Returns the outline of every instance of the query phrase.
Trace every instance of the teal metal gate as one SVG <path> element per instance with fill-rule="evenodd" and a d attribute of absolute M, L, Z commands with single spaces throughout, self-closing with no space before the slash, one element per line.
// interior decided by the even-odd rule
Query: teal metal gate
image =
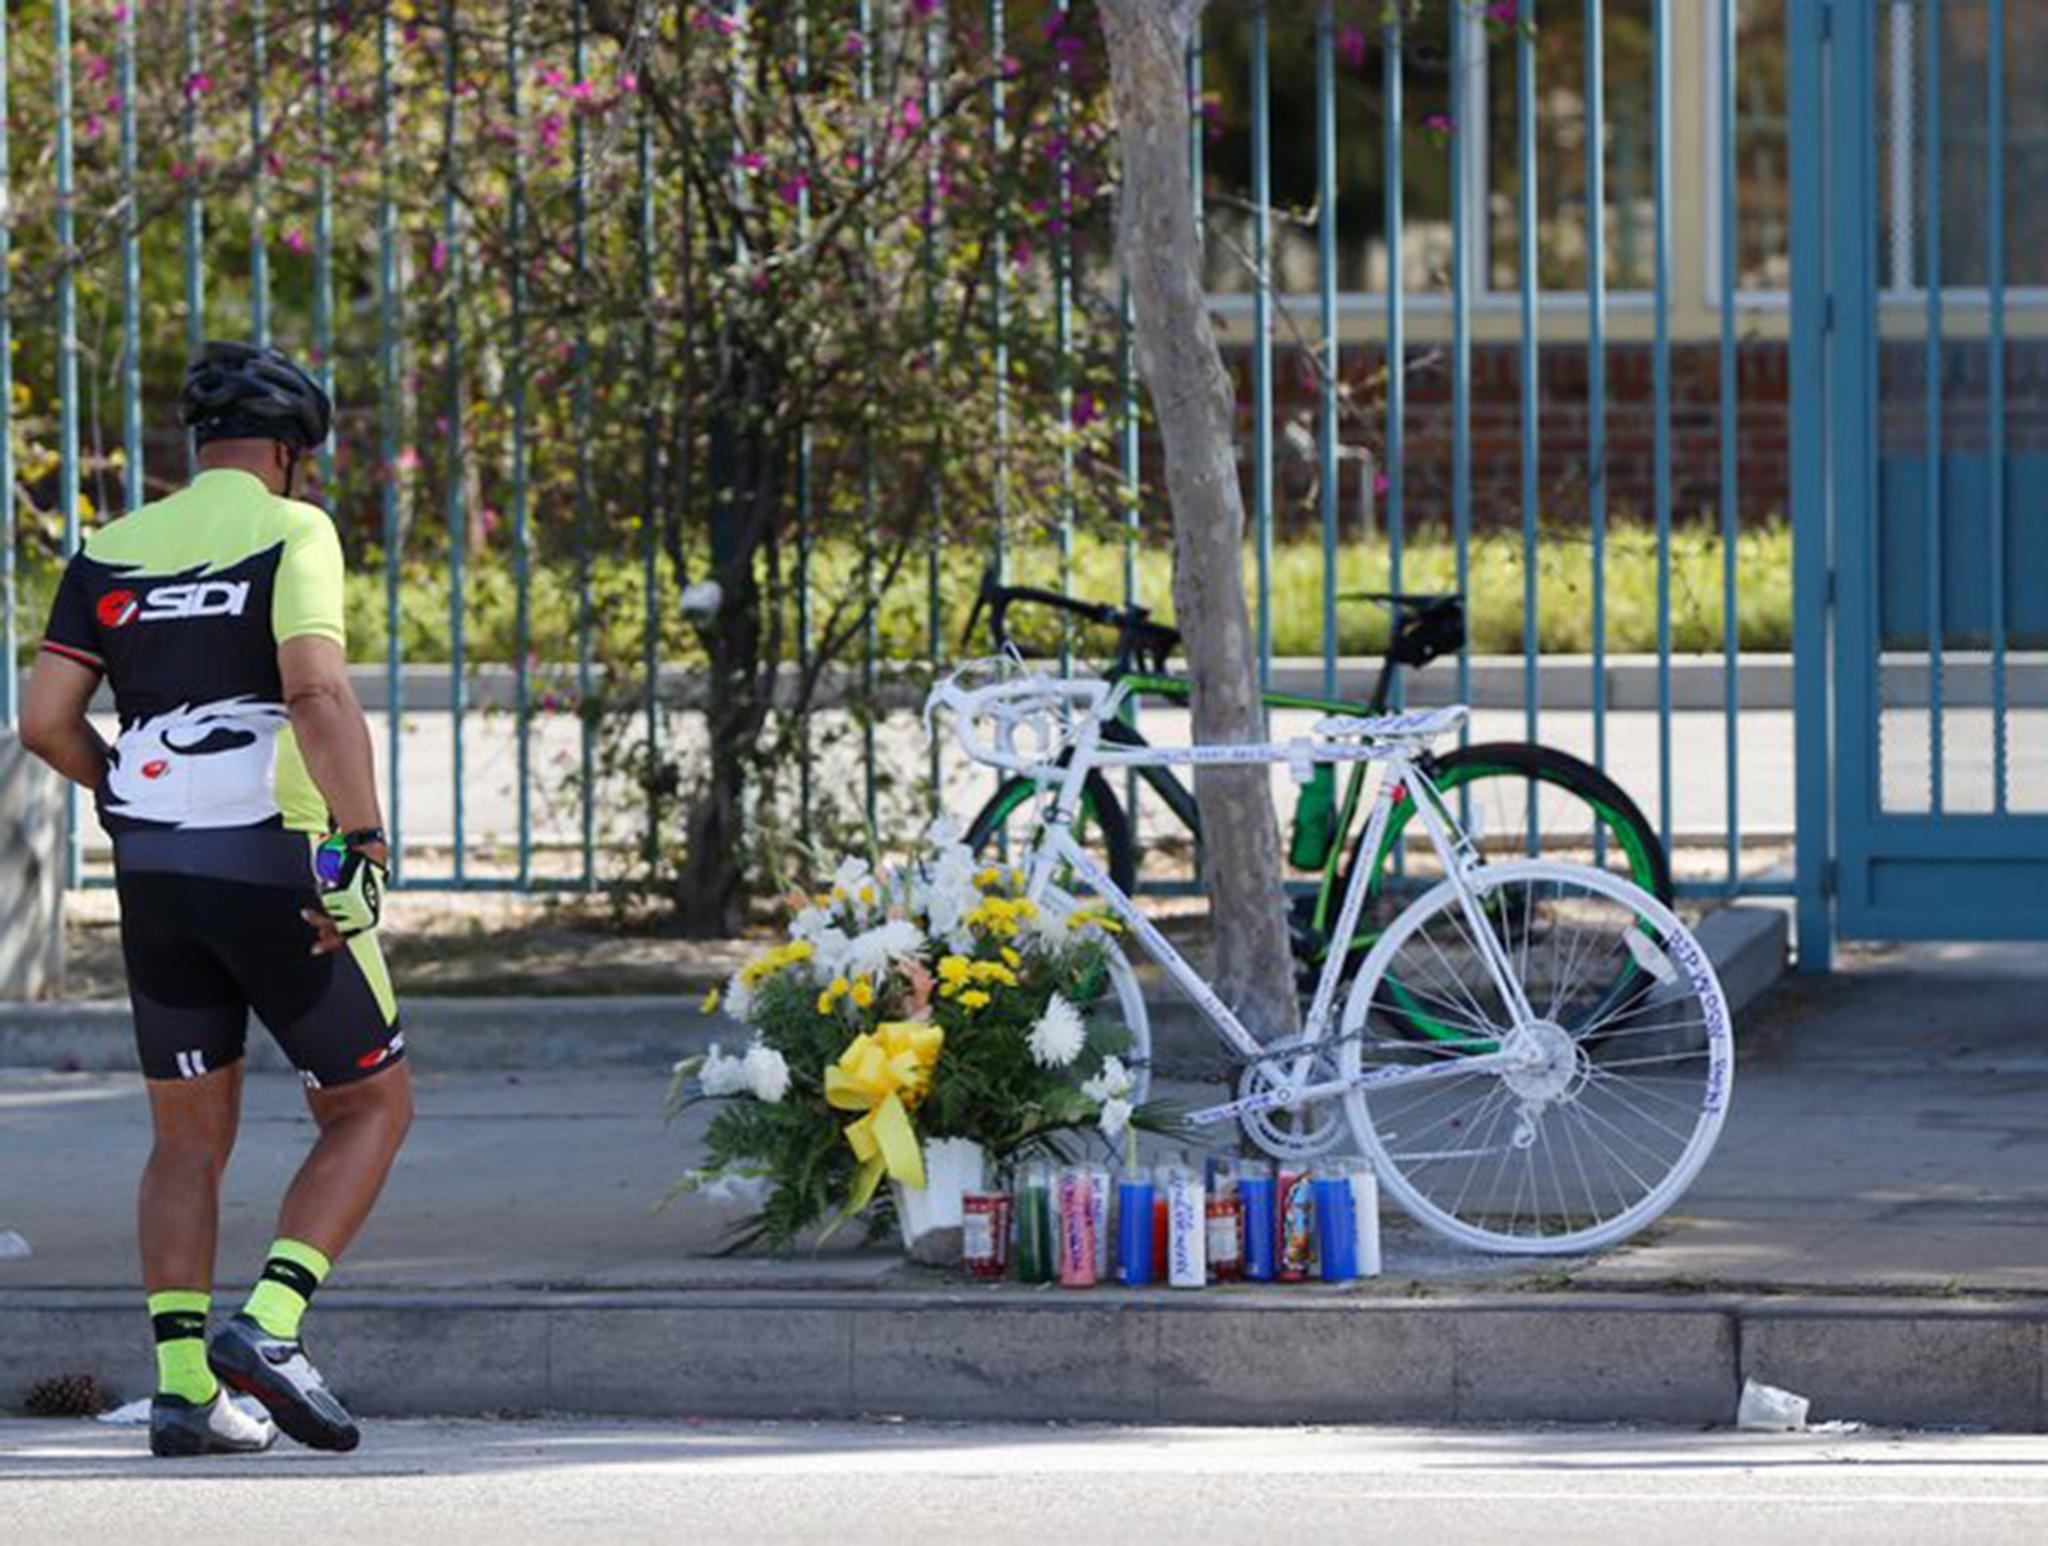
<path fill-rule="evenodd" d="M 1792 45 L 1795 475 L 1798 573 L 1801 954 L 1810 967 L 1825 962 L 1829 936 L 1992 939 L 2048 937 L 2048 586 L 2048 439 L 2041 436 L 2043 321 L 2048 269 L 2027 171 L 2035 148 L 2026 61 L 2040 57 L 2038 17 L 2003 0 L 1860 0 L 1807 6 L 1794 18 Z"/>

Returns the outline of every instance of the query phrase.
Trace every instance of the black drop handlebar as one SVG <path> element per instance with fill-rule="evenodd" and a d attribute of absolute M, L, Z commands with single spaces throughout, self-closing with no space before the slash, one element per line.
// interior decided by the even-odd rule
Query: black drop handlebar
<path fill-rule="evenodd" d="M 1135 668 L 1163 674 L 1182 641 L 1179 630 L 1153 620 L 1148 608 L 1134 604 L 1119 606 L 1092 602 L 1038 587 L 1001 584 L 992 568 L 984 574 L 976 601 L 963 633 L 963 644 L 970 648 L 983 611 L 988 611 L 992 641 L 998 651 L 1009 646 L 1008 609 L 1018 602 L 1043 606 L 1118 633 L 1113 675 Z M 1341 592 L 1338 600 L 1371 602 L 1389 608 L 1394 623 L 1373 702 L 1383 706 L 1394 669 L 1419 667 L 1462 648 L 1467 638 L 1463 596 L 1456 593 Z"/>
<path fill-rule="evenodd" d="M 991 638 L 999 651 L 1011 643 L 1006 619 L 1010 606 L 1019 602 L 1047 607 L 1095 625 L 1116 630 L 1117 642 L 1114 670 L 1143 669 L 1164 674 L 1170 657 L 1182 644 L 1179 630 L 1153 620 L 1148 609 L 1135 604 L 1119 606 L 1091 602 L 1038 587 L 1001 584 L 993 569 L 985 573 L 974 607 L 963 632 L 963 645 L 970 647 L 984 609 L 988 612 Z"/>

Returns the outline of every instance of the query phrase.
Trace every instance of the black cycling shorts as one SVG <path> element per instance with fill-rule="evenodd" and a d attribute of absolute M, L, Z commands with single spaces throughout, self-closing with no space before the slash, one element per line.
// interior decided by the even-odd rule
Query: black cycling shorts
<path fill-rule="evenodd" d="M 123 833 L 115 841 L 123 946 L 142 1068 L 149 1079 L 191 1078 L 232 1065 L 244 1056 L 249 1013 L 255 1011 L 311 1089 L 341 1086 L 377 1073 L 404 1057 L 404 1043 L 389 979 L 373 934 L 355 936 L 337 953 L 313 956 L 314 931 L 300 913 L 319 902 L 304 834 L 245 830 L 217 833 L 163 832 Z"/>

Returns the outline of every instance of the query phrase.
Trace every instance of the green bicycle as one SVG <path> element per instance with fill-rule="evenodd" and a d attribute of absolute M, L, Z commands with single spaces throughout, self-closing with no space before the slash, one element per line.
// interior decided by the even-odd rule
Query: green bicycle
<path fill-rule="evenodd" d="M 1427 759 L 1427 773 L 1481 855 L 1563 858 L 1600 864 L 1670 905 L 1673 889 L 1665 847 L 1635 802 L 1605 773 L 1569 753 L 1536 743 L 1504 741 L 1469 745 Z M 1348 952 L 1359 961 L 1408 898 L 1441 877 L 1418 822 L 1412 797 L 1400 793 L 1377 851 L 1367 856 L 1357 824 L 1368 774 L 1362 762 L 1348 769 L 1340 789 L 1335 767 L 1319 764 L 1297 795 L 1287 853 L 1290 868 L 1308 875 L 1291 900 L 1291 941 L 1305 989 L 1327 959 L 1331 930 L 1355 864 L 1371 865 L 1365 916 Z M 1012 644 L 1008 610 L 1019 603 L 1046 608 L 1115 634 L 1114 655 L 1101 674 L 1148 703 L 1186 707 L 1193 684 L 1168 668 L 1181 636 L 1140 606 L 1110 606 L 1034 587 L 1001 584 L 987 575 L 966 631 L 970 642 L 984 610 L 998 651 Z M 1345 598 L 1389 607 L 1394 623 L 1371 697 L 1365 702 L 1271 691 L 1263 696 L 1269 710 L 1357 716 L 1385 713 L 1399 675 L 1461 649 L 1466 635 L 1463 599 L 1456 595 L 1361 593 Z M 1140 880 L 1140 853 L 1131 813 L 1107 778 L 1089 774 L 1075 832 L 1121 890 L 1131 893 Z M 1005 780 L 976 815 L 966 839 L 977 852 L 1019 850 L 1030 834 L 1039 785 L 1027 777 Z M 1136 773 L 1194 845 L 1199 874 L 1200 817 L 1192 790 L 1168 767 L 1146 767 Z M 1464 1033 L 1438 1022 L 1417 1000 L 1406 1016 L 1408 1034 L 1432 1040 L 1458 1040 Z M 1105 743 L 1149 745 L 1136 725 L 1116 721 L 1104 726 Z"/>

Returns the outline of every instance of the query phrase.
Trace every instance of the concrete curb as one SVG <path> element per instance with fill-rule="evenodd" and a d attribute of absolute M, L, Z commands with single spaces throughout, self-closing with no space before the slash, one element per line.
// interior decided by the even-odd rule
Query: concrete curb
<path fill-rule="evenodd" d="M 1170 1423 L 1423 1422 L 1627 1422 L 1726 1425 L 1746 1375 L 1808 1394 L 1815 1419 L 2043 1431 L 2048 1304 L 1613 1295 L 1511 1295 L 1405 1300 L 1267 1291 L 1065 1293 L 1007 1288 L 909 1293 L 558 1293 L 462 1295 L 340 1294 L 322 1298 L 315 1329 L 321 1358 L 345 1398 L 372 1415 L 452 1415 L 551 1410 L 613 1415 L 788 1418 L 890 1415 L 939 1420 L 1053 1420 Z M 147 1341 L 132 1294 L 24 1291 L 0 1295 L 0 1403 L 16 1404 L 29 1381 L 53 1372 L 92 1372 L 123 1397 L 148 1390 Z"/>
<path fill-rule="evenodd" d="M 425 1067 L 451 1070 L 657 1068 L 720 1039 L 730 1045 L 737 1033 L 730 1021 L 703 1013 L 697 996 L 646 995 L 608 998 L 407 998 L 402 1005 L 408 1045 Z M 124 1072 L 135 1067 L 130 1014 L 126 1001 L 94 1000 L 35 1004 L 0 1004 L 0 1066 Z M 1788 963 L 1789 932 L 1784 912 L 1764 907 L 1728 907 L 1709 915 L 1698 932 L 1724 982 L 1733 1013 L 1739 1014 L 1783 975 Z M 1208 1077 L 1224 1066 L 1220 1046 L 1207 1022 L 1168 986 L 1148 996 L 1153 1025 L 1155 1065 L 1166 1075 Z M 251 1031 L 248 1066 L 256 1072 L 289 1071 L 284 1058 L 267 1034 Z"/>

